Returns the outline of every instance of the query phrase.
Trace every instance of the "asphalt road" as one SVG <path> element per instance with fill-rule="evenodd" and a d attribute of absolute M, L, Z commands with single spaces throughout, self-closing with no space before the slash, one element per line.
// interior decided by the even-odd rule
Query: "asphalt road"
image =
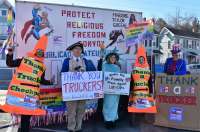
<path fill-rule="evenodd" d="M 168 128 L 155 126 L 152 123 L 146 122 L 141 119 L 140 122 L 137 123 L 133 125 L 130 125 L 130 119 L 129 121 L 127 117 L 125 117 L 123 118 L 117 122 L 117 126 L 116 129 L 110 130 L 105 129 L 103 122 L 101 119 L 92 119 L 88 121 L 84 122 L 83 126 L 84 130 L 83 132 L 193 132 L 191 131 L 187 131 L 175 129 Z M 36 127 L 31 129 L 31 132 L 67 132 L 66 124 L 61 124 L 63 125 L 54 125 L 46 127 Z M 9 114 L 0 114 L 0 127 L 7 125 L 12 122 Z M 17 132 L 18 126 L 16 125 L 17 126 L 12 126 L 0 129 L 0 132 Z"/>
<path fill-rule="evenodd" d="M 89 123 L 86 123 L 84 126 L 84 131 L 82 132 L 188 132 L 190 131 L 186 131 L 180 130 L 172 129 L 161 127 L 157 127 L 152 125 L 146 124 L 142 124 L 139 126 L 132 127 L 127 124 L 127 122 L 119 122 L 119 123 L 116 129 L 112 130 L 109 130 L 105 129 L 103 124 L 98 122 L 98 123 L 93 124 Z M 31 132 L 49 132 L 47 131 L 56 132 L 67 132 L 67 131 L 66 127 L 60 126 L 45 128 L 33 128 Z"/>

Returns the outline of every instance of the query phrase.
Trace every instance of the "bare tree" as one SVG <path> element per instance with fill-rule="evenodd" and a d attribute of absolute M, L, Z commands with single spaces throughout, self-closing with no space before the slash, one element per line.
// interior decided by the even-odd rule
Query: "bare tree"
<path fill-rule="evenodd" d="M 198 32 L 199 26 L 199 22 L 198 18 L 191 14 L 189 14 L 185 13 L 184 16 L 179 8 L 177 8 L 176 11 L 175 15 L 169 15 L 169 18 L 168 25 L 174 27 L 174 28 L 183 30 L 188 31 Z"/>
<path fill-rule="evenodd" d="M 160 31 L 162 28 L 167 26 L 168 25 L 166 21 L 162 18 L 157 18 L 159 19 L 155 20 L 155 29 L 158 31 Z"/>
<path fill-rule="evenodd" d="M 199 32 L 200 25 L 199 21 L 197 17 L 195 17 L 192 23 L 192 31 L 195 32 Z"/>

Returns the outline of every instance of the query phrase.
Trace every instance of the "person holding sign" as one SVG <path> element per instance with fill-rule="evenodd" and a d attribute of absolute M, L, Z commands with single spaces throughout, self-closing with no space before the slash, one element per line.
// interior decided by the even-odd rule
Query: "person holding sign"
<path fill-rule="evenodd" d="M 164 72 L 169 75 L 185 75 L 186 73 L 186 62 L 182 59 L 179 58 L 179 53 L 181 52 L 180 45 L 178 44 L 174 44 L 172 47 L 171 54 L 172 52 L 172 58 L 168 58 L 166 61 L 165 65 L 164 66 Z"/>
<path fill-rule="evenodd" d="M 105 127 L 108 129 L 112 129 L 116 127 L 116 121 L 118 118 L 118 105 L 119 103 L 120 95 L 108 94 L 104 94 L 103 105 L 103 115 L 105 122 Z M 119 55 L 116 53 L 112 52 L 108 54 L 107 54 L 105 58 L 105 61 L 107 62 L 103 63 L 102 57 L 101 60 L 99 62 L 98 66 L 99 68 L 101 64 L 102 66 L 102 71 L 105 72 L 114 72 L 118 73 L 122 70 L 121 69 L 120 65 L 118 61 L 119 61 Z M 100 46 L 102 53 L 105 53 L 105 48 L 104 44 L 101 44 Z"/>
<path fill-rule="evenodd" d="M 17 59 L 13 60 L 13 50 L 12 48 L 8 49 L 8 53 L 6 59 L 6 64 L 10 67 L 17 67 L 17 69 L 15 75 L 14 75 L 8 90 L 7 97 L 6 105 L 1 106 L 1 109 L 7 112 L 12 113 L 19 115 L 21 115 L 21 128 L 17 131 L 20 132 L 29 132 L 31 115 L 45 115 L 46 112 L 43 110 L 38 106 L 39 87 L 40 84 L 47 85 L 52 85 L 51 81 L 45 79 L 45 72 L 44 74 L 45 68 L 43 64 L 44 57 L 44 53 L 46 49 L 47 43 L 47 36 L 43 36 L 38 42 L 35 47 L 33 51 L 28 53 L 26 57 L 24 57 L 21 59 Z"/>
<path fill-rule="evenodd" d="M 80 41 L 74 44 L 73 44 L 66 49 L 72 52 L 72 56 L 71 58 L 67 58 L 64 60 L 61 72 L 77 72 L 92 71 L 96 71 L 96 69 L 94 65 L 91 60 L 88 60 L 82 57 L 82 55 L 84 52 L 83 44 Z M 86 101 L 84 100 L 80 100 L 76 101 L 68 101 L 66 102 L 68 115 L 67 121 L 68 123 L 67 129 L 68 127 L 69 132 L 80 132 L 82 129 L 82 121 L 84 116 L 85 110 Z"/>

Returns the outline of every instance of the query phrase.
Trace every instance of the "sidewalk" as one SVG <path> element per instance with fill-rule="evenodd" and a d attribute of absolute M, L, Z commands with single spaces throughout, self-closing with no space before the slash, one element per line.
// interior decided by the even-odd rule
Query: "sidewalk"
<path fill-rule="evenodd" d="M 14 126 L 12 126 L 12 118 L 10 114 L 8 113 L 0 113 L 0 132 L 17 132 L 18 128 L 18 125 Z"/>
<path fill-rule="evenodd" d="M 9 125 L 12 119 L 11 115 L 8 113 L 0 113 L 0 127 L 2 127 L 6 125 Z"/>

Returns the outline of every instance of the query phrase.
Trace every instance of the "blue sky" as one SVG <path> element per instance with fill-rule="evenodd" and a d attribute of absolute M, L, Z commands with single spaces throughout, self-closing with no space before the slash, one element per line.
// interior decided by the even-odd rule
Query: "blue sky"
<path fill-rule="evenodd" d="M 67 4 L 71 4 L 85 6 L 98 7 L 103 8 L 107 8 L 125 10 L 129 10 L 134 11 L 143 12 L 143 16 L 149 18 L 154 17 L 158 18 L 159 17 L 165 18 L 167 20 L 171 15 L 175 15 L 176 11 L 176 10 L 180 10 L 181 14 L 184 15 L 193 15 L 198 17 L 199 19 L 200 17 L 200 0 L 30 0 L 33 1 L 47 2 L 54 3 Z M 14 0 L 7 0 L 10 1 L 14 6 Z M 27 1 L 31 1 L 29 0 L 24 0 Z"/>

